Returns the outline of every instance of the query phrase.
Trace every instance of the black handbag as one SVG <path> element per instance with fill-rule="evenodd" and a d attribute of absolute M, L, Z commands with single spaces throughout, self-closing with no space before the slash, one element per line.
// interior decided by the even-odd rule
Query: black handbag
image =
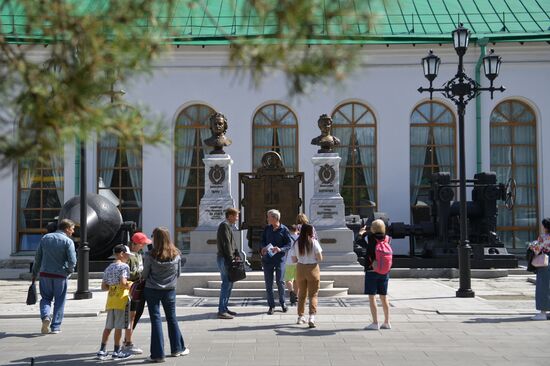
<path fill-rule="evenodd" d="M 143 291 L 145 287 L 145 281 L 144 279 L 140 279 L 138 280 L 133 282 L 130 288 L 129 295 L 131 300 L 135 302 L 138 302 L 142 300 L 143 295 Z"/>
<path fill-rule="evenodd" d="M 36 285 L 34 281 L 33 281 L 29 287 L 27 295 L 26 304 L 28 305 L 32 305 L 36 304 L 37 300 L 37 294 Z"/>
<path fill-rule="evenodd" d="M 238 252 L 236 252 L 228 266 L 228 277 L 230 282 L 236 282 L 242 280 L 246 278 L 245 266 L 244 263 L 241 258 L 238 254 Z"/>

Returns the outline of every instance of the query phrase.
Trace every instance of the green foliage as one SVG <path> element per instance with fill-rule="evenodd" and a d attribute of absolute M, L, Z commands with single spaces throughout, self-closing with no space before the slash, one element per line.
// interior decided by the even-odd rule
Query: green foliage
<path fill-rule="evenodd" d="M 274 70 L 282 70 L 286 76 L 290 94 L 300 94 L 305 92 L 309 86 L 318 82 L 340 82 L 356 66 L 358 59 L 358 50 L 360 46 L 353 41 L 367 34 L 373 23 L 373 18 L 369 9 L 370 0 L 359 1 L 351 0 L 330 1 L 318 0 L 251 0 L 243 4 L 241 13 L 249 15 L 252 23 L 263 36 L 235 39 L 231 45 L 230 60 L 234 65 L 244 67 L 242 70 L 250 71 L 257 85 L 267 75 Z"/>
<path fill-rule="evenodd" d="M 86 8 L 79 7 L 80 1 L 48 0 L 18 0 L 16 8 L 13 1 L 3 1 L 1 10 L 4 15 L 9 7 L 10 13 L 15 14 L 18 41 L 5 32 L 0 35 L 0 97 L 2 101 L 2 109 L 9 109 L 1 117 L 3 133 L 0 137 L 0 152 L 2 165 L 22 157 L 46 161 L 50 155 L 61 151 L 65 143 L 73 141 L 77 137 L 84 139 L 98 132 L 115 134 L 121 142 L 146 143 L 156 143 L 162 141 L 162 134 L 158 125 L 148 128 L 152 124 L 133 108 L 116 108 L 110 103 L 121 94 L 115 87 L 117 83 L 125 81 L 134 74 L 148 71 L 152 62 L 164 49 L 161 32 L 168 27 L 168 17 L 159 15 L 170 14 L 173 0 L 163 0 L 164 7 L 156 6 L 153 0 L 94 1 Z M 13 131 L 6 134 L 6 126 Z M 145 23 L 148 27 L 138 26 Z"/>
<path fill-rule="evenodd" d="M 369 10 L 370 0 L 234 0 L 225 2 L 193 0 L 0 0 L 0 98 L 2 102 L 0 118 L 0 166 L 22 158 L 45 162 L 51 154 L 60 152 L 66 143 L 104 133 L 115 134 L 121 143 L 154 144 L 163 140 L 160 124 L 144 119 L 142 108 L 119 108 L 111 104 L 116 99 L 121 102 L 117 86 L 139 73 L 149 72 L 152 63 L 174 38 L 188 39 L 194 35 L 176 33 L 182 14 L 203 14 L 216 25 L 216 14 L 211 14 L 212 9 L 231 3 L 236 15 L 247 19 L 246 32 L 237 37 L 218 26 L 217 32 L 230 41 L 229 59 L 240 73 L 250 73 L 257 84 L 273 70 L 281 70 L 287 75 L 289 94 L 304 93 L 307 86 L 320 81 L 334 82 L 342 80 L 357 61 L 357 35 L 367 35 L 372 21 Z M 254 31 L 248 36 L 243 36 L 251 27 Z"/>

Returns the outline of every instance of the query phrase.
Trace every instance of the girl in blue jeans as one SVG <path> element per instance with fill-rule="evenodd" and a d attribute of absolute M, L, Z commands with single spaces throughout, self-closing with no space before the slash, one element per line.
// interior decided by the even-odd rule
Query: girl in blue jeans
<path fill-rule="evenodd" d="M 153 362 L 165 362 L 164 343 L 160 305 L 162 303 L 167 322 L 171 353 L 172 357 L 184 356 L 189 354 L 189 348 L 186 348 L 176 317 L 176 292 L 177 280 L 181 272 L 180 253 L 171 241 L 168 229 L 160 226 L 153 231 L 153 250 L 145 254 L 144 261 L 143 277 L 146 281 L 144 295 L 149 311 L 151 326 L 150 356 L 146 361 Z"/>
<path fill-rule="evenodd" d="M 536 308 L 540 312 L 531 319 L 533 320 L 547 320 L 547 312 L 550 311 L 550 266 L 538 268 L 536 270 L 536 288 L 535 292 Z M 531 243 L 530 246 L 531 250 L 536 254 L 543 253 L 550 255 L 550 218 L 544 218 L 542 221 L 542 233 L 535 242 Z"/>

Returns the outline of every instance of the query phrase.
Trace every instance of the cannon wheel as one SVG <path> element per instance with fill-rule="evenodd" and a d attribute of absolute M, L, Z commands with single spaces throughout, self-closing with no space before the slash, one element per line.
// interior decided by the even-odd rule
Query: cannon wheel
<path fill-rule="evenodd" d="M 505 206 L 508 210 L 512 210 L 514 206 L 516 197 L 516 183 L 515 179 L 511 178 L 510 177 L 505 187 L 506 196 L 505 197 Z"/>

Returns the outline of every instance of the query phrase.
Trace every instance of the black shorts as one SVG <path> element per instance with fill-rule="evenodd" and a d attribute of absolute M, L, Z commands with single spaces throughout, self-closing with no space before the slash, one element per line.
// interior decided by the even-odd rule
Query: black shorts
<path fill-rule="evenodd" d="M 388 284 L 389 280 L 389 274 L 382 275 L 373 271 L 367 271 L 365 274 L 365 294 L 372 295 L 387 295 Z"/>

